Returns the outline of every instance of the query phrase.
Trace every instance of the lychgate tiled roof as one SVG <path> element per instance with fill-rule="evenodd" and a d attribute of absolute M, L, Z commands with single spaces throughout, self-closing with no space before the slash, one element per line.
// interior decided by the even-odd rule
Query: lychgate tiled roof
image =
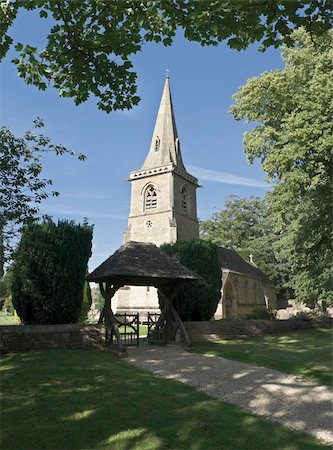
<path fill-rule="evenodd" d="M 219 263 L 222 269 L 228 269 L 231 271 L 243 274 L 261 279 L 262 283 L 266 286 L 274 286 L 272 282 L 269 279 L 261 270 L 244 260 L 236 251 L 222 247 L 218 247 L 218 257 Z"/>
<path fill-rule="evenodd" d="M 91 282 L 103 282 L 107 281 L 112 282 L 122 281 L 139 285 L 154 285 L 159 282 L 167 282 L 172 281 L 176 282 L 185 281 L 191 281 L 201 279 L 198 275 L 180 263 L 164 253 L 157 247 L 154 244 L 130 241 L 122 246 L 118 250 L 91 273 L 88 275 L 87 280 Z"/>

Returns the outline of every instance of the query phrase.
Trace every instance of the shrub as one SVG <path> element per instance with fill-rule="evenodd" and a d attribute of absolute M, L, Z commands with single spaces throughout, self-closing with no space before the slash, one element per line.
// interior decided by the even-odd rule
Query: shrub
<path fill-rule="evenodd" d="M 297 312 L 292 316 L 291 315 L 290 319 L 302 320 L 309 321 L 313 319 L 314 317 L 313 311 L 307 311 L 301 310 Z"/>
<path fill-rule="evenodd" d="M 82 225 L 66 221 L 59 221 L 57 225 L 48 219 L 40 223 L 31 223 L 24 228 L 21 241 L 15 254 L 14 262 L 12 270 L 12 286 L 13 304 L 23 324 L 51 324 L 74 323 L 78 321 L 82 303 L 82 297 L 87 265 L 91 252 L 92 228 L 86 222 Z"/>
<path fill-rule="evenodd" d="M 217 246 L 211 242 L 198 239 L 184 241 L 178 241 L 173 244 L 163 244 L 160 250 L 175 258 L 184 265 L 194 271 L 202 277 L 203 281 L 197 281 L 184 285 L 181 289 L 179 294 L 174 301 L 174 305 L 180 316 L 183 321 L 189 320 L 198 321 L 211 319 L 215 313 L 221 294 L 221 271 L 218 261 Z"/>
<path fill-rule="evenodd" d="M 246 319 L 257 320 L 276 320 L 276 312 L 271 309 L 272 308 L 261 307 L 257 307 L 259 308 L 256 308 L 251 312 L 246 315 Z"/>

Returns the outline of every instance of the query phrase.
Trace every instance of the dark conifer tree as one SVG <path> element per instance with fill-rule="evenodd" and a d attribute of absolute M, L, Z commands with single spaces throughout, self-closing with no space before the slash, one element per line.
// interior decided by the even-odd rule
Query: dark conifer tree
<path fill-rule="evenodd" d="M 198 239 L 184 241 L 178 241 L 173 244 L 162 244 L 161 250 L 175 258 L 184 265 L 194 271 L 203 278 L 202 280 L 190 283 L 182 287 L 177 297 L 174 301 L 174 305 L 180 316 L 183 321 L 189 320 L 198 321 L 211 319 L 215 313 L 221 294 L 221 271 L 218 261 L 217 246 L 211 242 Z"/>
<path fill-rule="evenodd" d="M 48 219 L 40 223 L 31 223 L 24 228 L 21 241 L 17 249 L 12 270 L 12 286 L 13 304 L 23 324 L 50 324 L 73 323 L 78 322 L 82 305 L 83 291 L 88 260 L 91 254 L 92 227 L 87 224 L 76 224 L 72 221 L 61 221 L 57 224 Z"/>

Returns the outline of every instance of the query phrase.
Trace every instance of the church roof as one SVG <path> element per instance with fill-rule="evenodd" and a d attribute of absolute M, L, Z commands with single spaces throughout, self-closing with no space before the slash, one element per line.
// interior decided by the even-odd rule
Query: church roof
<path fill-rule="evenodd" d="M 169 78 L 167 75 L 165 82 L 162 96 L 157 116 L 149 152 L 141 170 L 145 170 L 171 164 L 186 172 L 182 159 L 180 148 L 180 144 L 177 131 L 173 109 L 169 82 Z"/>
<path fill-rule="evenodd" d="M 151 285 L 155 286 L 162 283 L 167 283 L 171 281 L 174 283 L 180 282 L 191 281 L 201 279 L 198 275 L 180 263 L 164 253 L 154 244 L 130 241 L 122 246 L 111 256 L 92 272 L 88 275 L 87 280 L 91 282 L 104 282 L 108 281 L 113 283 L 121 281 L 125 284 L 130 284 L 147 286 Z"/>
<path fill-rule="evenodd" d="M 274 286 L 267 276 L 259 269 L 246 261 L 234 250 L 222 247 L 218 247 L 218 258 L 221 269 L 227 269 L 233 272 L 246 275 L 253 277 L 259 278 L 265 286 Z"/>

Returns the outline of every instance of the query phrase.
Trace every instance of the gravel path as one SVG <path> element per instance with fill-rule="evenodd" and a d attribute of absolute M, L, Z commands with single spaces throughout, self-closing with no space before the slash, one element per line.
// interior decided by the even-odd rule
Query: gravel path
<path fill-rule="evenodd" d="M 190 353 L 180 347 L 172 346 L 161 347 L 145 345 L 140 345 L 140 348 L 129 348 L 127 361 L 158 376 L 176 380 L 194 387 L 215 399 L 235 404 L 246 410 L 258 415 L 267 417 L 269 420 L 281 423 L 295 429 L 312 434 L 325 443 L 333 445 L 333 424 L 332 419 L 333 391 L 329 387 L 318 385 L 308 381 L 267 368 L 255 366 L 214 356 L 207 356 Z"/>

